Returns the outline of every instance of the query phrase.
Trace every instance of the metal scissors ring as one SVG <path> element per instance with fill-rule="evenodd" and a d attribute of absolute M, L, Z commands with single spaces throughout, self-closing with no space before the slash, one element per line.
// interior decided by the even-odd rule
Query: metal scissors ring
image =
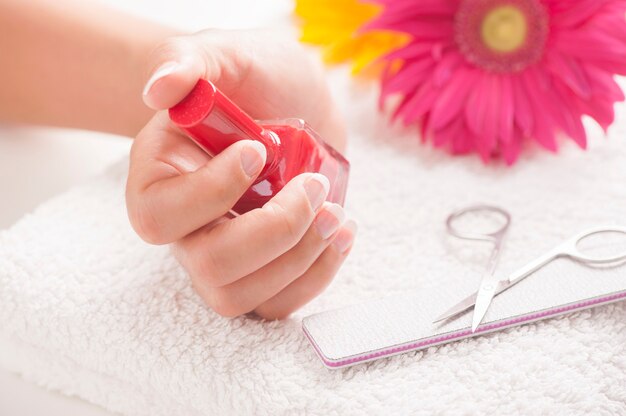
<path fill-rule="evenodd" d="M 614 264 L 626 261 L 626 249 L 620 252 L 596 256 L 586 254 L 579 250 L 578 245 L 584 239 L 594 235 L 610 233 L 618 233 L 626 235 L 626 227 L 620 226 L 603 226 L 589 229 L 567 240 L 545 254 L 537 258 L 511 274 L 508 279 L 503 280 L 498 283 L 497 294 L 501 293 L 511 287 L 520 282 L 545 265 L 558 258 L 565 257 L 590 265 L 597 265 Z"/>
<path fill-rule="evenodd" d="M 617 233 L 626 234 L 626 227 L 618 226 L 603 226 L 586 230 L 561 244 L 558 248 L 559 253 L 559 257 L 565 256 L 584 263 L 597 265 L 617 263 L 622 261 L 626 261 L 626 250 L 614 254 L 598 255 L 595 256 L 583 253 L 578 247 L 579 243 L 583 240 L 594 235 L 610 233 Z"/>
<path fill-rule="evenodd" d="M 495 242 L 499 239 L 502 239 L 508 230 L 511 222 L 511 217 L 509 213 L 500 207 L 483 204 L 479 204 L 460 209 L 449 215 L 446 222 L 447 231 L 452 235 L 461 239 L 487 241 Z M 462 231 L 454 226 L 454 221 L 469 213 L 481 212 L 496 213 L 502 216 L 506 221 L 497 229 L 489 233 L 475 233 Z"/>

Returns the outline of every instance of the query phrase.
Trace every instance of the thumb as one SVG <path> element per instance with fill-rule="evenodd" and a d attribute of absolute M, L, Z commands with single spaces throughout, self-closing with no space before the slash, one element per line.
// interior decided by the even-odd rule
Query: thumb
<path fill-rule="evenodd" d="M 143 92 L 143 101 L 149 107 L 155 110 L 160 110 L 170 108 L 179 102 L 190 92 L 201 77 L 211 79 L 211 73 L 215 72 L 210 63 L 206 51 L 199 48 L 194 39 L 196 35 L 170 38 L 158 46 L 152 53 L 150 59 L 152 70 L 145 85 Z"/>

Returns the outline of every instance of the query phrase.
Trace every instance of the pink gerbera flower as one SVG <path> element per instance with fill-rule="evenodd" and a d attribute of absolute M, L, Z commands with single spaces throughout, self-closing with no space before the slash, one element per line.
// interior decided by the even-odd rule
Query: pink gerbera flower
<path fill-rule="evenodd" d="M 614 119 L 613 104 L 624 99 L 624 95 L 613 78 L 613 74 L 626 74 L 626 0 L 373 0 L 385 6 L 382 14 L 366 26 L 365 30 L 379 29 L 405 32 L 413 37 L 412 43 L 383 57 L 390 64 L 382 83 L 381 103 L 391 95 L 401 93 L 401 100 L 393 115 L 407 124 L 420 123 L 423 138 L 431 138 L 435 146 L 446 147 L 455 154 L 477 151 L 485 161 L 500 154 L 510 165 L 517 159 L 523 140 L 533 139 L 548 150 L 557 151 L 557 135 L 563 134 L 573 139 L 581 148 L 585 148 L 587 139 L 581 120 L 583 114 L 589 115 L 606 130 Z"/>

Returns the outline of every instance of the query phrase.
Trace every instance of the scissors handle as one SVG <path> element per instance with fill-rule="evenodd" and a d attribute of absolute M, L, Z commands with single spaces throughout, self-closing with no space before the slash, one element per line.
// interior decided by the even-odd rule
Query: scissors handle
<path fill-rule="evenodd" d="M 586 263 L 599 265 L 620 262 L 626 260 L 626 250 L 621 250 L 621 252 L 613 253 L 607 253 L 595 256 L 582 252 L 578 247 L 579 243 L 586 238 L 595 235 L 610 233 L 616 233 L 623 234 L 626 238 L 626 227 L 620 226 L 604 226 L 590 229 L 583 232 L 565 242 L 562 246 L 563 255 L 565 255 L 573 259 Z"/>
<path fill-rule="evenodd" d="M 515 271 L 509 276 L 508 283 L 497 291 L 498 294 L 520 282 L 533 273 L 557 258 L 566 255 L 562 250 L 562 246 L 558 246 L 558 247 L 536 258 Z"/>
<path fill-rule="evenodd" d="M 508 280 L 500 289 L 499 293 L 518 283 L 542 267 L 559 257 L 567 257 L 588 264 L 594 264 L 598 265 L 615 263 L 623 261 L 626 261 L 626 251 L 616 254 L 596 257 L 588 255 L 580 251 L 577 244 L 582 240 L 590 236 L 603 233 L 609 233 L 613 232 L 626 234 L 626 227 L 618 226 L 609 226 L 607 227 L 599 227 L 587 230 L 567 240 L 547 253 L 537 258 L 511 274 Z"/>
<path fill-rule="evenodd" d="M 511 217 L 509 213 L 500 207 L 483 204 L 479 204 L 460 209 L 449 215 L 446 221 L 446 227 L 448 232 L 452 235 L 458 238 L 468 240 L 472 240 L 487 241 L 496 243 L 504 237 L 511 223 Z M 491 232 L 482 233 L 478 232 L 471 232 L 458 229 L 454 224 L 455 220 L 469 213 L 475 213 L 478 212 L 494 213 L 504 217 L 504 223 L 495 230 Z"/>

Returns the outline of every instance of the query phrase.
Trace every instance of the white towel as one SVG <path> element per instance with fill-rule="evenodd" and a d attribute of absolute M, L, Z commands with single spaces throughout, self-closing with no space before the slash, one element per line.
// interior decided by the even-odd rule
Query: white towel
<path fill-rule="evenodd" d="M 347 208 L 360 224 L 360 233 L 352 254 L 328 291 L 286 322 L 265 322 L 249 317 L 225 320 L 206 308 L 192 289 L 187 276 L 165 248 L 149 246 L 135 236 L 126 219 L 123 197 L 126 161 L 110 169 L 105 175 L 49 201 L 0 236 L 0 365 L 46 387 L 85 399 L 125 415 L 133 415 L 424 414 L 626 414 L 626 302 L 619 303 L 494 334 L 337 371 L 325 370 L 300 331 L 300 318 L 309 313 L 427 287 L 462 285 L 470 291 L 476 287 L 490 247 L 455 241 L 446 237 L 443 222 L 449 211 L 475 201 L 491 202 L 509 209 L 514 220 L 499 270 L 510 270 L 585 227 L 606 223 L 626 223 L 626 123 L 623 106 L 618 107 L 620 119 L 606 140 L 595 127 L 590 127 L 590 151 L 583 152 L 567 141 L 558 157 L 532 149 L 511 169 L 496 163 L 484 167 L 476 157 L 452 158 L 417 143 L 415 132 L 389 128 L 376 112 L 374 95 L 349 88 L 342 76 L 333 82 L 350 122 L 352 174 Z"/>

